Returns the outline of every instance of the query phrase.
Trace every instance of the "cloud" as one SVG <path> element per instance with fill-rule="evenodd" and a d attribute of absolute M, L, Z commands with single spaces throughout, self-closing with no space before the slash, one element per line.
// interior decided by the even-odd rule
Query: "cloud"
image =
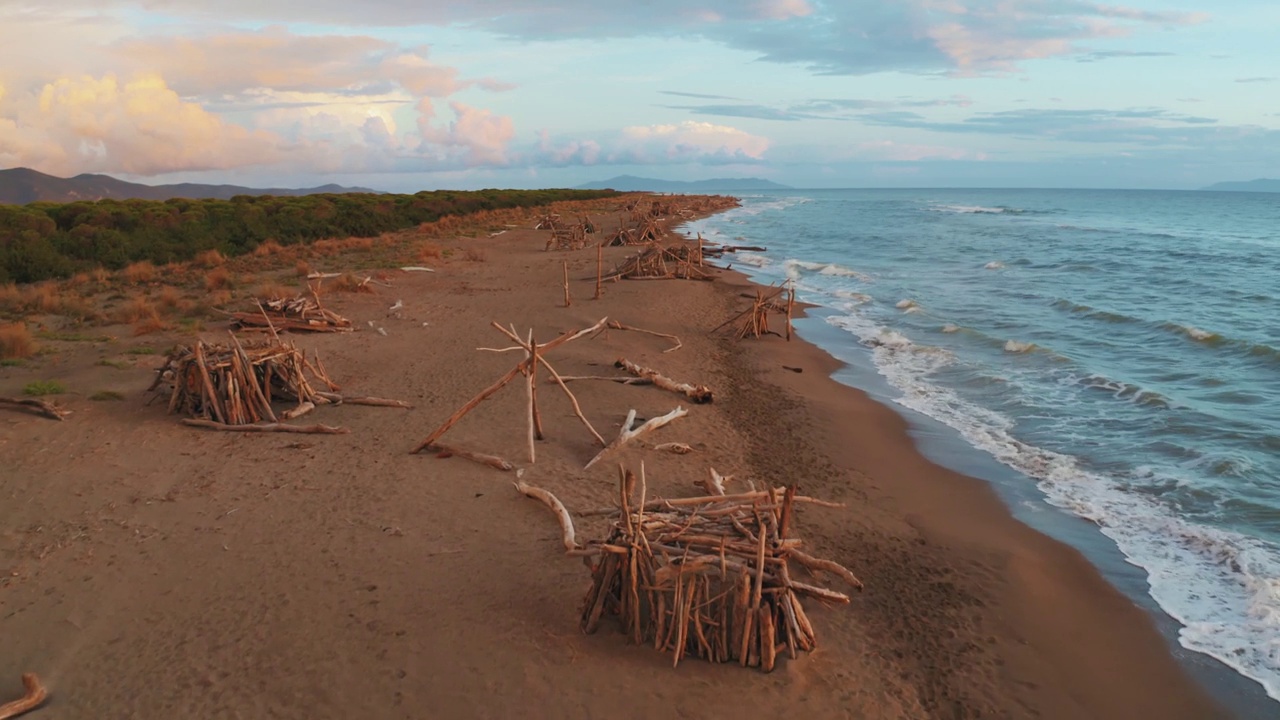
<path fill-rule="evenodd" d="M 662 106 L 671 109 L 680 109 L 687 110 L 694 114 L 732 117 L 779 121 L 793 121 L 817 117 L 817 116 L 755 104 L 719 104 L 717 105 L 672 105 Z"/>
<path fill-rule="evenodd" d="M 526 152 L 516 154 L 517 162 L 528 166 L 559 167 L 578 165 L 658 165 L 681 164 L 717 165 L 742 163 L 755 164 L 762 161 L 771 144 L 769 140 L 734 127 L 704 122 L 686 121 L 681 123 L 626 127 L 615 133 L 591 139 L 553 140 L 547 131 L 540 132 L 537 145 Z"/>
<path fill-rule="evenodd" d="M 1095 51 L 1076 57 L 1077 62 L 1095 62 L 1112 59 L 1127 58 L 1138 58 L 1167 57 L 1174 56 L 1176 53 L 1155 51 Z"/>
<path fill-rule="evenodd" d="M 66 174 L 89 171 L 116 172 L 146 175 L 183 170 L 223 169 L 277 162 L 282 156 L 274 135 L 230 124 L 196 104 L 184 101 L 156 75 L 125 82 L 110 74 L 100 77 L 63 78 L 47 84 L 36 95 L 7 93 L 0 101 L 0 164 L 36 166 L 49 171 Z"/>
<path fill-rule="evenodd" d="M 1264 77 L 1248 77 L 1235 79 L 1235 82 L 1240 83 L 1268 83 L 1277 81 L 1279 78 L 1268 76 Z"/>
<path fill-rule="evenodd" d="M 710 94 L 693 93 L 685 92 L 663 90 L 658 93 L 670 95 L 697 99 L 716 100 L 741 100 L 741 98 Z"/>
<path fill-rule="evenodd" d="M 784 107 L 776 107 L 754 104 L 667 105 L 662 107 L 687 110 L 694 114 L 746 118 L 775 121 L 824 120 L 857 120 L 858 115 L 851 111 L 908 107 L 937 107 L 950 106 L 967 107 L 973 103 L 966 95 L 953 95 L 946 98 L 923 100 L 905 97 L 889 100 L 876 100 L 856 98 L 828 98 L 810 99 Z"/>
<path fill-rule="evenodd" d="M 1083 53 L 1078 42 L 1124 36 L 1145 28 L 1164 29 L 1204 22 L 1205 14 L 1143 10 L 1082 0 L 844 0 L 696 0 L 498 0 L 464 3 L 453 0 L 288 0 L 165 0 L 62 0 L 67 6 L 132 8 L 187 19 L 307 23 L 321 25 L 386 26 L 459 25 L 525 40 L 683 35 L 704 38 L 753 53 L 766 61 L 799 64 L 824 74 L 861 74 L 892 70 L 919 72 L 951 71 L 966 74 L 1010 71 L 1026 60 Z"/>

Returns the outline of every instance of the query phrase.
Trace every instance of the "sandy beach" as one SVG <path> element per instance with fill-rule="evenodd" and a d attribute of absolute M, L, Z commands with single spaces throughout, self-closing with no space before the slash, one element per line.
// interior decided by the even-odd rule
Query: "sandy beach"
<path fill-rule="evenodd" d="M 803 716 L 817 718 L 1210 718 L 1224 715 L 1176 664 L 1148 616 L 1108 584 L 1080 554 L 1015 521 L 985 483 L 936 467 L 915 450 L 899 415 L 829 377 L 839 363 L 803 338 L 743 340 L 708 332 L 745 307 L 751 284 L 736 272 L 721 272 L 715 281 L 610 282 L 594 300 L 596 251 L 544 252 L 547 235 L 528 222 L 510 232 L 460 241 L 475 253 L 438 262 L 435 273 L 391 271 L 375 293 L 332 295 L 327 305 L 356 322 L 357 333 L 292 337 L 302 348 L 319 351 L 332 378 L 351 392 L 409 401 L 413 409 L 350 406 L 319 408 L 314 420 L 351 429 L 345 436 L 212 433 L 183 426 L 144 393 L 162 357 L 127 354 L 130 347 L 180 342 L 183 335 L 65 344 L 40 367 L 0 367 L 0 396 L 18 396 L 24 383 L 55 375 L 77 392 L 60 400 L 73 414 L 63 423 L 5 411 L 0 425 L 0 703 L 21 693 L 20 673 L 39 672 L 53 697 L 33 718 L 598 718 Z M 845 508 L 804 507 L 795 529 L 813 551 L 850 567 L 867 585 L 847 607 L 809 609 L 821 647 L 768 673 L 689 660 L 677 667 L 651 647 L 631 646 L 611 622 L 589 637 L 578 630 L 578 609 L 590 578 L 581 561 L 565 557 L 553 516 L 512 489 L 513 475 L 461 459 L 409 454 L 422 437 L 513 365 L 513 356 L 476 351 L 510 344 L 489 323 L 511 324 L 543 341 L 606 318 L 681 338 L 682 349 L 649 334 L 617 331 L 563 345 L 550 359 L 564 375 L 609 375 L 620 356 L 715 390 L 715 403 L 695 406 L 661 389 L 582 381 L 572 386 L 587 416 L 606 437 L 616 434 L 629 409 L 651 418 L 684 404 L 689 414 L 583 472 L 598 449 L 559 394 L 544 392 L 546 437 L 532 466 L 525 455 L 524 394 L 514 387 L 497 394 L 450 431 L 448 442 L 505 457 L 575 510 L 607 506 L 616 493 L 616 463 L 646 467 L 650 490 L 668 498 L 694 494 L 707 469 L 801 489 Z M 125 393 L 124 403 L 89 402 L 86 394 L 105 387 Z M 651 449 L 657 442 L 687 442 L 695 451 L 681 456 Z M 579 518 L 580 536 L 601 537 L 603 521 Z M 607 268 L 635 251 L 622 247 L 603 250 Z M 563 307 L 562 262 L 567 260 L 573 302 Z M 602 227 L 616 227 L 616 210 L 604 204 Z M 212 323 L 201 336 L 219 342 L 226 330 Z M 124 369 L 97 363 L 102 359 L 129 359 Z"/>

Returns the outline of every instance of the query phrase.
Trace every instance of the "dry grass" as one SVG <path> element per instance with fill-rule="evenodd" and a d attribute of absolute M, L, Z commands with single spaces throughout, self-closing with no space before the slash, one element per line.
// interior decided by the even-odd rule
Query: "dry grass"
<path fill-rule="evenodd" d="M 157 315 L 142 318 L 135 323 L 133 327 L 133 336 L 140 336 L 168 330 L 172 326 Z"/>
<path fill-rule="evenodd" d="M 88 272 L 80 272 L 75 274 L 65 282 L 70 287 L 79 287 L 87 284 L 93 279 Z"/>
<path fill-rule="evenodd" d="M 278 255 L 284 253 L 285 249 L 280 243 L 273 239 L 269 239 L 255 248 L 252 254 L 256 257 L 268 257 Z"/>
<path fill-rule="evenodd" d="M 331 256 L 336 254 L 342 250 L 341 241 L 333 239 L 323 239 L 315 242 L 311 244 L 311 249 L 317 254 L 323 256 Z"/>
<path fill-rule="evenodd" d="M 197 254 L 193 261 L 197 266 L 208 269 L 212 269 L 221 266 L 226 262 L 226 258 L 216 249 L 212 249 Z"/>
<path fill-rule="evenodd" d="M 229 289 L 232 285 L 232 274 L 224 267 L 218 267 L 209 271 L 204 278 L 204 285 L 206 290 L 211 292 L 222 289 Z"/>
<path fill-rule="evenodd" d="M 375 245 L 375 238 L 363 238 L 351 237 L 342 242 L 342 248 L 346 250 L 359 251 L 368 251 L 373 249 Z"/>
<path fill-rule="evenodd" d="M 37 346 L 27 326 L 23 322 L 5 325 L 0 325 L 0 360 L 7 359 L 22 359 L 32 357 L 36 352 Z"/>
<path fill-rule="evenodd" d="M 149 319 L 159 319 L 159 313 L 155 307 L 147 298 L 134 296 L 114 312 L 112 319 L 116 322 L 124 324 L 130 324 Z"/>
<path fill-rule="evenodd" d="M 233 297 L 232 293 L 228 290 L 223 289 L 210 292 L 205 299 L 210 307 L 220 307 L 228 305 L 232 301 Z"/>
<path fill-rule="evenodd" d="M 296 296 L 296 291 L 277 282 L 273 281 L 266 281 L 257 288 L 254 292 L 254 297 L 260 300 L 270 300 L 282 298 L 290 298 Z"/>
<path fill-rule="evenodd" d="M 110 273 L 105 267 L 98 267 L 91 271 L 90 275 L 95 282 L 99 284 L 106 284 L 110 279 Z"/>
<path fill-rule="evenodd" d="M 136 284 L 149 282 L 155 279 L 157 271 L 154 265 L 148 261 L 140 261 L 127 266 L 121 271 L 121 275 L 125 281 L 131 284 Z"/>
<path fill-rule="evenodd" d="M 16 284 L 9 283 L 0 286 L 0 309 L 9 310 L 17 310 L 23 303 L 23 294 Z"/>
<path fill-rule="evenodd" d="M 179 307 L 182 300 L 181 294 L 175 287 L 169 286 L 164 286 L 156 296 L 156 301 L 164 308 L 171 310 Z"/>
<path fill-rule="evenodd" d="M 463 256 L 465 260 L 473 262 L 482 262 L 487 261 L 487 253 L 482 249 L 474 247 L 468 247 L 464 252 Z"/>
<path fill-rule="evenodd" d="M 443 256 L 443 249 L 439 244 L 429 241 L 424 241 L 418 246 L 416 256 L 419 261 L 440 260 Z"/>
<path fill-rule="evenodd" d="M 313 270 L 310 264 L 304 260 L 299 260 L 295 266 L 295 272 L 298 277 L 307 277 Z"/>

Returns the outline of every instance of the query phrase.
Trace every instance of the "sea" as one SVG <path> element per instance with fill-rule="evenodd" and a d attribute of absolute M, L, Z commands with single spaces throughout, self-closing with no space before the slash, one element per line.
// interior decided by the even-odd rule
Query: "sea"
<path fill-rule="evenodd" d="M 1244 678 L 1275 718 L 1280 712 L 1280 606 L 1280 194 L 1174 191 L 981 189 L 899 190 L 820 190 L 765 191 L 742 196 L 742 207 L 689 224 L 683 230 L 717 243 L 765 247 L 724 258 L 762 284 L 794 284 L 798 299 L 819 306 L 799 332 L 855 369 L 837 376 L 901 410 L 945 463 L 976 476 L 1000 477 L 1001 494 L 1021 518 L 1071 539 L 1106 570 L 1108 553 L 1123 558 L 1137 592 L 1168 618 L 1169 634 L 1184 649 L 1211 657 Z"/>

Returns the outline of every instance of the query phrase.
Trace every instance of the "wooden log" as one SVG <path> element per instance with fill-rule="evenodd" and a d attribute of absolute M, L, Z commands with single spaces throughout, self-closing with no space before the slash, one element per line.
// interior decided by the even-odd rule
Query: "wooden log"
<path fill-rule="evenodd" d="M 608 453 L 620 447 L 626 443 L 646 433 L 671 422 L 677 418 L 687 415 L 687 410 L 677 406 L 677 408 L 663 416 L 652 418 L 633 430 L 631 426 L 635 419 L 636 413 L 634 409 L 630 411 L 617 438 L 609 444 L 587 463 L 583 470 L 588 469 Z"/>
<path fill-rule="evenodd" d="M 285 420 L 293 420 L 314 410 L 316 405 L 309 401 L 305 401 L 298 406 L 282 413 L 280 417 Z M 274 423 L 277 420 L 273 417 L 272 419 Z"/>
<path fill-rule="evenodd" d="M 437 443 L 430 446 L 429 450 L 436 452 L 438 458 L 446 458 L 452 456 L 456 456 L 489 466 L 502 471 L 510 471 L 514 469 L 514 465 L 500 457 L 493 455 L 475 452 L 454 446 L 447 446 Z"/>
<path fill-rule="evenodd" d="M 544 440 L 541 417 L 537 402 L 537 391 L 536 380 L 539 356 L 536 345 L 533 341 L 533 330 L 531 328 L 528 334 L 528 345 L 530 349 L 529 357 L 530 363 L 528 378 L 528 389 L 532 414 L 532 423 L 534 435 L 537 440 Z"/>
<path fill-rule="evenodd" d="M 413 405 L 404 401 L 398 400 L 364 396 L 346 396 L 331 392 L 321 391 L 315 391 L 317 395 L 336 404 L 347 404 L 412 409 Z"/>
<path fill-rule="evenodd" d="M 615 367 L 622 369 L 635 376 L 647 379 L 660 388 L 686 396 L 694 402 L 702 404 L 709 403 L 713 400 L 713 393 L 709 388 L 703 385 L 693 385 L 675 381 L 650 368 L 640 366 L 624 358 L 620 358 L 615 363 Z"/>
<path fill-rule="evenodd" d="M 517 481 L 514 485 L 517 490 L 527 496 L 541 501 L 555 514 L 562 530 L 562 539 L 566 552 L 581 549 L 576 540 L 576 536 L 574 526 L 570 514 L 561 501 L 548 491 Z"/>
<path fill-rule="evenodd" d="M 198 418 L 184 418 L 181 422 L 190 426 L 230 432 L 273 432 L 296 433 L 325 434 L 345 434 L 350 432 L 347 428 L 329 426 L 321 424 L 306 426 L 289 425 L 281 423 L 247 424 L 232 425 Z"/>
<path fill-rule="evenodd" d="M 569 399 L 573 408 L 575 414 L 602 447 L 606 447 L 607 443 L 586 418 L 581 408 L 577 399 L 565 384 L 565 381 L 551 365 L 547 362 L 545 358 L 540 355 L 536 358 L 548 371 L 552 375 L 551 380 L 556 382 Z"/>
<path fill-rule="evenodd" d="M 430 434 L 412 450 L 411 454 L 420 452 L 432 444 L 469 412 L 486 399 L 494 394 L 521 373 L 525 363 L 521 363 L 508 372 L 504 376 L 466 403 Z"/>
<path fill-rule="evenodd" d="M 792 335 L 792 318 L 795 299 L 795 294 L 794 283 L 793 281 L 788 292 L 788 300 L 786 310 L 786 329 L 785 339 L 790 342 Z"/>
<path fill-rule="evenodd" d="M 597 629 L 606 601 L 612 593 L 617 577 L 620 561 L 616 555 L 609 554 L 604 556 L 601 562 L 600 569 L 602 576 L 599 593 L 595 596 L 594 601 L 584 614 L 582 625 L 583 633 L 592 634 Z"/>
<path fill-rule="evenodd" d="M 652 381 L 642 378 L 619 376 L 563 376 L 561 379 L 565 382 L 591 380 L 611 381 L 626 385 L 648 385 L 653 384 Z M 552 380 L 547 381 L 552 383 Z"/>
<path fill-rule="evenodd" d="M 758 610 L 759 637 L 761 670 L 767 673 L 773 671 L 776 660 L 776 631 L 772 604 L 766 604 Z"/>
<path fill-rule="evenodd" d="M 62 421 L 71 411 L 61 409 L 46 401 L 35 399 L 25 399 L 0 397 L 0 408 L 5 408 L 35 414 L 55 420 Z"/>
<path fill-rule="evenodd" d="M 35 673 L 24 673 L 21 678 L 24 689 L 24 695 L 19 699 L 0 705 L 0 720 L 6 720 L 13 718 L 37 708 L 48 699 L 49 694 Z"/>
<path fill-rule="evenodd" d="M 227 423 L 227 417 L 222 407 L 222 403 L 215 392 L 207 366 L 203 348 L 203 342 L 196 341 L 194 351 L 194 360 L 200 373 L 205 393 L 203 407 L 212 407 L 214 416 L 220 423 Z"/>

